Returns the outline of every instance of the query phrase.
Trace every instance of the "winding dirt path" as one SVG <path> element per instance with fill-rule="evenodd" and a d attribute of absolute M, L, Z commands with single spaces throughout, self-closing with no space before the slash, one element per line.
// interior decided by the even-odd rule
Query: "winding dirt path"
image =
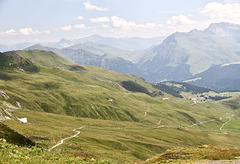
<path fill-rule="evenodd" d="M 231 121 L 231 117 L 225 117 L 229 119 L 227 122 L 223 123 L 221 127 L 220 128 L 221 131 L 222 129 L 225 125 L 226 124 L 230 122 Z"/>
<path fill-rule="evenodd" d="M 201 124 L 213 121 L 216 121 L 216 119 L 212 119 L 210 120 L 201 122 L 197 124 L 190 125 L 189 127 L 191 127 Z"/>
<path fill-rule="evenodd" d="M 197 124 L 190 125 L 189 127 L 191 127 L 201 124 L 210 122 L 218 120 L 219 119 L 212 119 L 210 120 L 201 122 Z M 227 122 L 223 123 L 221 127 L 218 129 L 222 130 L 222 129 L 225 125 L 226 124 L 230 122 L 231 121 L 231 117 L 229 116 L 224 118 L 228 118 L 229 120 Z M 223 118 L 218 118 L 221 119 Z"/>
<path fill-rule="evenodd" d="M 72 131 L 76 131 L 78 133 L 74 135 L 63 139 L 60 141 L 61 142 L 57 144 L 48 149 L 48 151 L 50 151 L 58 146 L 59 146 L 64 143 L 63 142 L 63 141 L 68 139 L 73 138 L 79 135 L 80 133 L 81 132 L 76 130 L 80 129 L 79 130 L 83 128 L 84 127 L 79 127 L 81 128 L 77 128 Z"/>

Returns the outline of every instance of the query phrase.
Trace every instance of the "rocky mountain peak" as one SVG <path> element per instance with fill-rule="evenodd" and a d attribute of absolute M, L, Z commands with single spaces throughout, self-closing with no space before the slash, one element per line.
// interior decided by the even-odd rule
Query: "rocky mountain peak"
<path fill-rule="evenodd" d="M 227 22 L 223 22 L 221 23 L 214 23 L 209 26 L 205 31 L 206 32 L 210 33 L 217 34 L 222 37 L 234 36 L 237 32 L 240 32 L 240 25 L 236 24 L 226 23 Z"/>

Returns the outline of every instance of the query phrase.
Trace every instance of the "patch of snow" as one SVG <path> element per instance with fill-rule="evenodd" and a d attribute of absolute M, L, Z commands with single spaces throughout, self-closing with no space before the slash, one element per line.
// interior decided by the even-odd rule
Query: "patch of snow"
<path fill-rule="evenodd" d="M 162 98 L 162 100 L 169 100 L 169 98 Z"/>
<path fill-rule="evenodd" d="M 21 68 L 18 68 L 22 71 L 25 72 L 25 70 Z"/>
<path fill-rule="evenodd" d="M 11 118 L 7 116 L 5 116 L 6 121 L 7 120 L 11 120 Z"/>
<path fill-rule="evenodd" d="M 201 77 L 197 77 L 199 78 L 191 79 L 184 81 L 185 82 L 190 82 L 200 80 L 203 78 Z"/>
<path fill-rule="evenodd" d="M 16 101 L 16 105 L 20 108 L 18 109 L 21 109 L 21 104 L 20 103 Z"/>
<path fill-rule="evenodd" d="M 27 123 L 27 118 L 19 118 L 18 120 L 22 123 Z"/>
<path fill-rule="evenodd" d="M 234 63 L 229 63 L 221 65 L 221 67 L 223 67 L 233 65 L 240 64 L 240 62 L 232 62 Z"/>

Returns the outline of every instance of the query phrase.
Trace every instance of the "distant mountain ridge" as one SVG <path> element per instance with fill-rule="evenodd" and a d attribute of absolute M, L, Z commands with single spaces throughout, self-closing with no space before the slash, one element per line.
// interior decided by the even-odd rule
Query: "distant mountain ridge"
<path fill-rule="evenodd" d="M 143 51 L 128 51 L 119 49 L 112 46 L 90 42 L 75 45 L 61 49 L 39 46 L 35 46 L 36 49 L 41 49 L 54 52 L 68 60 L 75 63 L 81 64 L 98 66 L 122 73 L 131 73 L 141 77 L 151 82 L 174 81 L 182 81 L 188 79 L 213 67 L 219 65 L 240 61 L 240 25 L 225 23 L 216 23 L 211 25 L 203 31 L 195 30 L 186 33 L 180 32 L 176 32 L 168 37 L 160 44 L 150 47 Z M 84 40 L 91 41 L 95 39 L 97 40 L 94 42 L 103 41 L 103 37 L 95 35 Z M 208 85 L 204 86 L 201 87 L 208 87 Z M 67 40 L 61 40 L 64 42 Z"/>
<path fill-rule="evenodd" d="M 192 78 L 188 80 L 184 81 L 193 85 L 210 88 L 217 91 L 221 92 L 226 91 L 240 91 L 240 62 L 237 62 L 233 63 L 229 63 L 212 67 L 209 69 L 201 73 L 196 75 Z"/>
<path fill-rule="evenodd" d="M 88 52 L 102 56 L 103 55 L 109 55 L 122 58 L 126 60 L 128 60 L 132 62 L 136 62 L 138 60 L 139 56 L 138 54 L 141 52 L 135 51 L 128 51 L 120 49 L 107 45 L 99 44 L 95 44 L 92 42 L 87 42 L 85 43 L 79 44 L 68 47 L 66 48 L 70 49 L 77 50 L 79 49 L 84 50 Z"/>
<path fill-rule="evenodd" d="M 77 64 L 90 65 L 96 66 L 108 69 L 114 71 L 122 73 L 130 73 L 136 75 L 140 77 L 146 77 L 146 75 L 132 62 L 126 59 L 134 58 L 136 57 L 135 53 L 122 50 L 110 46 L 106 46 L 96 45 L 92 43 L 86 43 L 84 44 L 80 44 L 76 45 L 66 48 L 60 49 L 48 47 L 43 46 L 38 44 L 30 47 L 26 48 L 26 50 L 35 50 L 33 49 L 40 50 L 51 51 L 68 60 L 69 61 Z M 127 58 L 121 58 L 121 56 L 125 57 Z M 115 51 L 112 54 L 111 51 Z M 133 57 L 130 56 L 133 55 Z"/>
<path fill-rule="evenodd" d="M 45 43 L 39 43 L 41 42 L 35 43 L 30 43 L 28 42 L 20 43 L 13 45 L 8 45 L 0 44 L 0 52 L 10 51 L 15 50 L 22 50 L 27 48 L 36 44 L 40 44 L 47 47 L 57 48 L 60 49 L 69 47 L 78 44 L 82 44 L 87 42 L 91 42 L 97 45 L 102 44 L 100 45 L 105 45 L 128 51 L 137 51 L 141 50 L 141 51 L 150 47 L 153 45 L 157 45 L 161 43 L 165 38 L 164 36 L 162 37 L 147 38 L 133 37 L 128 38 L 128 37 L 119 38 L 109 37 L 104 37 L 99 35 L 95 35 L 97 34 L 86 37 L 85 37 L 78 39 L 69 39 L 63 38 L 58 41 L 59 42 Z"/>
<path fill-rule="evenodd" d="M 106 45 L 118 48 L 119 49 L 130 51 L 134 51 L 147 49 L 148 48 L 153 45 L 157 45 L 161 43 L 165 38 L 165 37 L 144 38 L 136 37 L 129 38 L 125 37 L 121 38 L 105 37 L 98 35 L 95 34 L 88 37 L 84 37 L 84 38 L 70 40 L 65 38 L 61 39 L 59 42 L 47 44 L 43 44 L 43 45 L 52 47 L 57 48 L 64 48 L 72 46 L 78 44 L 82 44 L 88 42 L 90 42 L 96 44 Z"/>
<path fill-rule="evenodd" d="M 151 53 L 155 54 L 155 56 L 146 57 L 138 61 L 137 66 L 147 74 L 151 78 L 147 81 L 157 82 L 164 81 L 180 81 L 191 77 L 196 74 L 204 71 L 215 65 L 240 61 L 240 44 L 238 36 L 240 35 L 240 25 L 237 25 L 226 23 L 211 24 L 206 30 L 202 31 L 197 30 L 193 30 L 187 33 L 183 33 L 177 32 L 166 38 L 161 45 L 152 48 Z M 148 55 L 146 52 L 146 56 Z"/>

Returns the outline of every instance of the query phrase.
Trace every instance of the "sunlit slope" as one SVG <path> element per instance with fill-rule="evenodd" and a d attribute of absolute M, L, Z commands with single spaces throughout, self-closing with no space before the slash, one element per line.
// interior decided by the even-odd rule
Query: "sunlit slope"
<path fill-rule="evenodd" d="M 144 111 L 147 110 L 144 106 L 145 102 L 141 101 L 137 96 L 142 98 L 146 97 L 146 101 L 152 97 L 150 96 L 157 96 L 163 93 L 159 90 L 153 88 L 151 84 L 146 82 L 140 78 L 131 75 L 121 74 L 101 68 L 89 66 L 74 65 L 59 57 L 55 54 L 50 52 L 35 50 L 37 51 L 21 51 L 13 52 L 17 58 L 28 60 L 32 66 L 37 68 L 38 72 L 30 72 L 18 65 L 14 67 L 4 67 L 1 71 L 1 80 L 0 87 L 12 99 L 8 101 L 17 101 L 27 108 L 27 109 L 54 113 L 93 118 L 119 120 L 133 120 L 135 121 L 140 119 L 139 115 L 144 115 Z M 135 90 L 139 92 L 133 95 L 120 85 L 124 81 L 130 82 L 141 87 L 145 90 Z"/>
<path fill-rule="evenodd" d="M 1 78 L 0 89 L 7 93 L 10 98 L 8 101 L 11 103 L 20 102 L 26 109 L 81 117 L 85 117 L 99 119 L 136 121 L 145 121 L 153 123 L 157 123 L 161 120 L 162 122 L 166 121 L 171 125 L 176 125 L 180 124 L 183 126 L 196 123 L 196 120 L 222 116 L 225 112 L 225 108 L 220 108 L 217 113 L 214 107 L 210 110 L 208 104 L 192 105 L 192 102 L 174 98 L 174 97 L 152 87 L 152 84 L 146 82 L 140 78 L 129 74 L 121 74 L 98 67 L 78 65 L 74 65 L 50 52 L 33 50 L 35 51 L 18 51 L 13 53 L 19 54 L 23 57 L 27 57 L 30 63 L 40 71 L 36 72 L 29 72 L 22 69 L 14 68 L 2 69 L 1 71 L 7 78 Z M 43 59 L 45 55 L 48 58 L 55 58 L 56 60 L 45 60 L 49 64 L 43 63 L 39 64 Z M 61 63 L 64 67 L 57 67 L 57 63 Z M 162 98 L 170 98 L 166 101 Z M 5 99 L 1 95 L 1 99 Z M 48 65 L 48 67 L 41 66 Z M 49 52 L 51 57 L 48 56 Z"/>
<path fill-rule="evenodd" d="M 53 150 L 68 154 L 87 154 L 91 157 L 101 159 L 113 159 L 121 162 L 123 161 L 144 160 L 158 154 L 162 153 L 168 149 L 178 146 L 189 147 L 205 144 L 209 144 L 229 146 L 239 146 L 239 115 L 237 99 L 216 102 L 208 101 L 195 104 L 191 100 L 177 98 L 165 93 L 153 87 L 151 83 L 146 82 L 140 78 L 129 74 L 122 74 L 107 70 L 102 68 L 90 66 L 76 65 L 66 62 L 57 62 L 62 63 L 62 66 L 55 64 L 54 60 L 48 64 L 42 63 L 40 64 L 38 56 L 30 56 L 27 60 L 22 54 L 28 51 L 19 51 L 10 55 L 4 54 L 10 62 L 4 64 L 0 70 L 0 88 L 7 96 L 0 95 L 0 109 L 4 115 L 8 111 L 12 113 L 14 117 L 8 116 L 12 119 L 5 122 L 9 127 L 28 137 L 42 147 L 49 148 L 57 143 L 62 139 L 77 134 L 72 130 L 84 126 L 79 137 L 66 140 L 64 144 Z M 29 120 L 27 124 L 20 124 L 16 117 L 22 118 L 25 117 Z M 43 53 L 50 53 L 45 51 L 35 51 L 31 54 L 40 55 Z M 29 71 L 30 68 L 36 68 L 36 71 Z M 24 65 L 24 60 L 29 64 Z M 16 104 L 21 103 L 21 108 Z"/>

